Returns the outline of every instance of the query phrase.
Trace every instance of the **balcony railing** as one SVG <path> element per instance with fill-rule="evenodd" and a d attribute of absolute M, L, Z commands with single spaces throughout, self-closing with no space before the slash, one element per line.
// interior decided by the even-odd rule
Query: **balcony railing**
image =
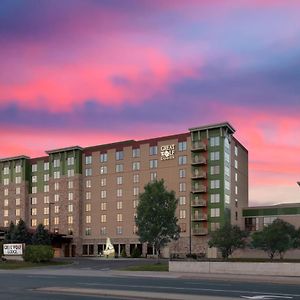
<path fill-rule="evenodd" d="M 206 228 L 192 228 L 192 234 L 195 235 L 207 235 L 208 233 L 208 229 Z"/>
<path fill-rule="evenodd" d="M 192 151 L 206 151 L 207 147 L 205 143 L 198 141 L 194 141 L 192 144 Z"/>
<path fill-rule="evenodd" d="M 205 214 L 193 214 L 192 217 L 192 221 L 206 221 L 207 219 L 207 215 Z"/>
<path fill-rule="evenodd" d="M 204 185 L 197 185 L 192 186 L 192 192 L 195 193 L 205 193 L 207 191 L 207 187 Z"/>
<path fill-rule="evenodd" d="M 207 201 L 203 199 L 194 199 L 193 198 L 192 203 L 191 205 L 194 207 L 202 207 L 207 206 Z"/>
<path fill-rule="evenodd" d="M 205 179 L 207 177 L 207 173 L 203 171 L 194 171 L 192 174 L 192 179 Z"/>
<path fill-rule="evenodd" d="M 192 160 L 192 164 L 196 165 L 197 164 L 201 165 L 202 164 L 206 164 L 206 160 L 205 157 L 196 155 L 197 156 L 194 156 Z"/>

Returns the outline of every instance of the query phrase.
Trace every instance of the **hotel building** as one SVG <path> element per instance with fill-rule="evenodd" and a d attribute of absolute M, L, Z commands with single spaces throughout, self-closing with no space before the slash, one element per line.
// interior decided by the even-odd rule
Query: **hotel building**
<path fill-rule="evenodd" d="M 183 133 L 137 141 L 131 140 L 83 148 L 78 146 L 46 151 L 46 156 L 34 158 L 23 156 L 0 159 L 0 227 L 5 230 L 12 220 L 16 224 L 21 217 L 31 229 L 41 223 L 58 237 L 54 243 L 56 254 L 61 256 L 96 255 L 103 250 L 107 236 L 111 239 L 118 254 L 125 248 L 128 256 L 135 247 L 139 247 L 143 254 L 154 254 L 151 245 L 140 244 L 135 223 L 136 210 L 139 195 L 148 182 L 163 178 L 167 189 L 174 190 L 178 199 L 177 218 L 181 230 L 180 239 L 169 244 L 162 253 L 166 256 L 173 253 L 190 253 L 208 252 L 207 242 L 209 233 L 222 225 L 226 220 L 243 227 L 242 208 L 248 207 L 248 152 L 234 136 L 235 130 L 228 122 L 217 124 L 192 128 Z"/>

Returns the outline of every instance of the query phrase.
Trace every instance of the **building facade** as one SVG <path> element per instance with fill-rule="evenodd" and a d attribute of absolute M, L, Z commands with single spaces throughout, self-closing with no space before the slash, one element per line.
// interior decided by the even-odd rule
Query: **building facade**
<path fill-rule="evenodd" d="M 180 134 L 137 141 L 131 140 L 83 148 L 78 146 L 46 151 L 46 156 L 35 158 L 24 156 L 0 159 L 0 227 L 7 228 L 12 220 L 16 224 L 22 217 L 31 229 L 41 223 L 52 232 L 61 237 L 61 243 L 56 245 L 57 255 L 65 256 L 84 255 L 96 255 L 104 249 L 106 238 L 109 236 L 119 255 L 124 248 L 129 256 L 134 247 L 139 247 L 143 254 L 154 254 L 151 245 L 141 245 L 136 233 L 135 218 L 139 195 L 148 182 L 163 178 L 167 189 L 174 190 L 178 199 L 177 217 L 181 232 L 179 240 L 171 243 L 164 250 L 164 255 L 208 252 L 207 241 L 209 232 L 213 231 L 227 221 L 242 226 L 242 208 L 248 207 L 248 152 L 234 136 L 235 129 L 228 123 L 210 125 L 192 128 L 188 131 Z"/>

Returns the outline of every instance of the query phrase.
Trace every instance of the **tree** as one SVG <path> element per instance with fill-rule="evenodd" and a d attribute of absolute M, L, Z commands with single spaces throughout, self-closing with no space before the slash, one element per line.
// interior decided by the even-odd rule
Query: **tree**
<path fill-rule="evenodd" d="M 272 224 L 265 227 L 262 231 L 258 231 L 252 234 L 252 239 L 251 244 L 253 248 L 260 249 L 266 252 L 272 261 L 277 252 L 279 254 L 281 259 L 283 259 L 285 252 L 290 249 L 298 246 L 298 236 L 297 232 L 295 228 L 292 224 L 286 222 L 280 219 L 275 219 Z"/>
<path fill-rule="evenodd" d="M 218 229 L 212 233 L 210 239 L 208 243 L 209 247 L 214 247 L 218 248 L 221 252 L 223 259 L 227 259 L 236 249 L 243 248 L 246 246 L 246 242 L 247 232 L 241 230 L 238 226 L 234 226 L 228 223 L 226 223 L 226 224 Z"/>
<path fill-rule="evenodd" d="M 28 231 L 26 224 L 21 218 L 17 225 L 15 229 L 14 234 L 15 242 L 18 243 L 23 243 L 30 244 L 31 242 L 31 236 Z"/>
<path fill-rule="evenodd" d="M 48 232 L 45 228 L 43 224 L 39 224 L 37 227 L 35 232 L 32 238 L 32 243 L 35 245 L 49 245 L 51 244 L 51 240 L 50 236 Z"/>
<path fill-rule="evenodd" d="M 148 183 L 144 188 L 144 192 L 139 197 L 139 203 L 137 209 L 136 226 L 137 224 L 139 238 L 142 243 L 146 242 L 154 246 L 157 252 L 159 258 L 161 248 L 171 241 L 179 238 L 180 229 L 177 223 L 178 219 L 175 215 L 176 208 L 178 203 L 174 191 L 167 191 L 164 185 L 164 180 Z"/>
<path fill-rule="evenodd" d="M 11 220 L 10 225 L 8 231 L 5 235 L 5 242 L 8 243 L 14 243 L 15 241 L 15 233 L 16 227 L 15 225 Z"/>

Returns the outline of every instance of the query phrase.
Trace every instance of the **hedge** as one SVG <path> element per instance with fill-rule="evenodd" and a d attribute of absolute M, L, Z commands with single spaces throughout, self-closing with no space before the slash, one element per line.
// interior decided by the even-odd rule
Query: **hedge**
<path fill-rule="evenodd" d="M 25 251 L 23 257 L 25 261 L 33 262 L 34 263 L 47 262 L 51 260 L 54 256 L 54 251 L 52 247 L 47 245 L 29 245 L 25 247 Z"/>

